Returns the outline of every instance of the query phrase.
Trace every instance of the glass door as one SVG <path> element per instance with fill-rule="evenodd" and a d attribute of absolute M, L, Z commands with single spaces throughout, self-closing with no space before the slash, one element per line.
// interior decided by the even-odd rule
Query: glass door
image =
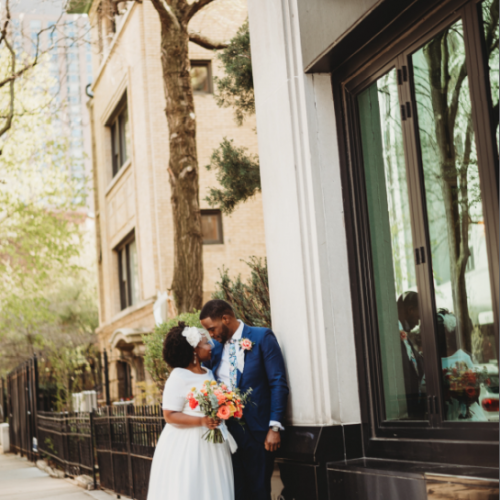
<path fill-rule="evenodd" d="M 401 99 L 398 81 L 398 69 L 394 67 L 358 95 L 357 102 L 361 132 L 361 141 L 365 175 L 365 185 L 371 243 L 371 248 L 376 300 L 384 402 L 382 419 L 388 421 L 428 421 L 423 345 L 420 333 L 420 303 L 414 257 L 415 237 L 412 230 L 412 218 L 408 179 L 407 162 L 405 158 L 404 136 L 400 103 Z"/>

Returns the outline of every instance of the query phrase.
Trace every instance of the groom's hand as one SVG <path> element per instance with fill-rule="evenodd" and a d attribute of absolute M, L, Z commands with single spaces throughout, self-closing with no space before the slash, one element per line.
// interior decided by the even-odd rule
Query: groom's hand
<path fill-rule="evenodd" d="M 281 444 L 281 439 L 280 432 L 276 432 L 271 429 L 269 429 L 265 442 L 265 449 L 268 451 L 273 452 L 279 449 Z"/>

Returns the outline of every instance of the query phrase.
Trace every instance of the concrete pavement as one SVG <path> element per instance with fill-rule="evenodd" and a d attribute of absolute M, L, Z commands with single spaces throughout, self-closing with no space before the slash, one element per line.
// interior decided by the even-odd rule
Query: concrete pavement
<path fill-rule="evenodd" d="M 79 487 L 73 484 L 67 479 L 55 479 L 39 469 L 25 459 L 13 454 L 0 454 L 0 500 L 102 500 L 110 500 L 116 498 L 102 491 L 86 491 Z"/>

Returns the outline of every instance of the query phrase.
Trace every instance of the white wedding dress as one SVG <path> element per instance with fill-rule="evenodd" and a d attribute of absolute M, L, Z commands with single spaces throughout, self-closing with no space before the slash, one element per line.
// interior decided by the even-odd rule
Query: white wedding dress
<path fill-rule="evenodd" d="M 163 430 L 157 445 L 152 463 L 147 500 L 234 500 L 234 483 L 230 449 L 228 441 L 221 444 L 208 443 L 203 436 L 208 429 L 204 427 L 189 427 L 183 428 L 168 423 Z M 179 411 L 189 415 L 202 416 L 199 407 L 191 411 L 185 397 L 194 387 L 200 390 L 205 380 L 214 380 L 212 372 L 208 369 L 206 374 L 196 374 L 187 369 L 175 368 L 169 376 L 164 389 L 162 406 L 164 410 Z"/>

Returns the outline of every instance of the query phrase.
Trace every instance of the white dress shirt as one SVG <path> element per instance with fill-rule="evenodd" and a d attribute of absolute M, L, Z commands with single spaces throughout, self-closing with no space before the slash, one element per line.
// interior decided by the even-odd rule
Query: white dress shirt
<path fill-rule="evenodd" d="M 227 386 L 232 388 L 230 377 L 230 358 L 229 351 L 230 345 L 228 341 L 224 345 L 222 354 L 221 361 L 217 370 L 216 375 L 217 379 L 223 382 Z M 242 338 L 243 329 L 245 324 L 240 320 L 238 320 L 239 324 L 239 327 L 233 335 L 231 340 L 238 341 Z M 235 348 L 236 356 L 239 359 L 241 348 L 239 342 L 236 342 Z M 285 430 L 284 429 L 280 422 L 274 421 L 270 421 L 269 426 L 278 426 L 281 430 Z"/>
<path fill-rule="evenodd" d="M 216 375 L 218 380 L 222 381 L 226 386 L 232 388 L 232 385 L 230 379 L 230 357 L 229 353 L 230 343 L 226 342 L 223 348 L 222 357 Z M 244 325 L 242 321 L 238 320 L 240 324 L 233 336 L 231 339 L 237 341 L 241 339 Z M 235 348 L 237 357 L 240 350 L 239 343 L 236 343 Z"/>

